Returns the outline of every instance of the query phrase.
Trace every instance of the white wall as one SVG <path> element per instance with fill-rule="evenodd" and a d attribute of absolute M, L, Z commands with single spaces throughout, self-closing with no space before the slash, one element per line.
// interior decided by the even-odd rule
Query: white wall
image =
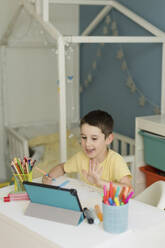
<path fill-rule="evenodd" d="M 18 0 L 1 0 L 0 3 L 0 37 L 2 37 L 2 35 L 5 31 L 9 22 L 9 21 L 12 17 L 14 13 L 14 12 L 18 7 Z"/>
<path fill-rule="evenodd" d="M 14 28 L 14 33 L 11 37 L 9 43 L 12 48 L 6 48 L 3 58 L 1 55 L 1 69 L 3 69 L 3 76 L 0 81 L 1 85 L 0 116 L 0 137 L 4 133 L 3 124 L 14 126 L 31 123 L 58 121 L 59 117 L 58 108 L 58 97 L 57 82 L 58 76 L 55 50 L 51 48 L 48 41 L 52 41 L 43 31 L 41 27 L 34 21 L 31 23 L 26 13 L 23 11 Z M 55 24 L 61 32 L 65 34 L 78 34 L 78 6 L 60 6 L 55 10 L 55 14 L 51 14 L 54 12 L 54 8 L 51 4 L 50 9 L 52 21 L 57 23 Z M 5 30 L 18 5 L 16 0 L 14 1 L 1 0 L 0 7 L 0 34 L 1 38 Z M 76 60 L 74 64 L 75 77 L 75 100 L 77 103 L 76 115 L 75 119 L 79 119 L 79 106 L 78 85 L 78 72 L 79 64 L 77 47 L 74 56 Z M 0 181 L 4 180 L 9 176 L 4 161 L 4 149 L 0 149 Z M 45 48 L 16 48 L 20 44 L 24 46 L 30 45 L 35 46 L 39 44 Z M 0 142 L 2 148 L 5 137 L 5 134 Z M 3 92 L 2 91 L 2 86 L 4 87 Z"/>
<path fill-rule="evenodd" d="M 7 51 L 7 57 L 6 55 L 7 62 L 6 73 L 7 77 L 5 87 L 6 85 L 6 96 L 5 100 L 6 106 L 6 121 L 8 125 L 15 126 L 28 123 L 34 123 L 45 120 L 49 121 L 58 120 L 58 97 L 57 84 L 56 82 L 58 77 L 57 74 L 58 74 L 56 64 L 56 56 L 52 54 L 51 50 L 45 49 L 13 49 L 9 48 Z"/>

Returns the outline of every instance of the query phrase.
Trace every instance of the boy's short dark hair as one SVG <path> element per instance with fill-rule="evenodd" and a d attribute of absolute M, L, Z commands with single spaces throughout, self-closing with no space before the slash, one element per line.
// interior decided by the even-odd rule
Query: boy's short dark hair
<path fill-rule="evenodd" d="M 112 116 L 106 112 L 101 110 L 96 110 L 92 111 L 87 114 L 82 118 L 80 123 L 80 127 L 84 124 L 88 124 L 92 126 L 95 126 L 101 129 L 102 133 L 106 134 L 105 135 L 105 137 L 108 137 L 110 133 L 111 134 L 113 130 L 113 126 L 114 122 Z"/>

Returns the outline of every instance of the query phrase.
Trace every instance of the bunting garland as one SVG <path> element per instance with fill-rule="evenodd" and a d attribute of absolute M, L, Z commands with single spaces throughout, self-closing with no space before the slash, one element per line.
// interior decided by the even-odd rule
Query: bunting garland
<path fill-rule="evenodd" d="M 125 82 L 125 86 L 129 89 L 132 94 L 136 94 L 137 97 L 138 95 L 138 104 L 139 106 L 144 107 L 147 103 L 151 105 L 154 113 L 156 114 L 160 114 L 160 107 L 152 102 L 149 98 L 146 97 L 143 93 L 137 86 L 129 70 L 122 46 L 121 44 L 120 44 L 116 54 L 116 58 L 120 63 L 120 68 L 123 72 L 124 73 L 126 78 Z M 89 84 L 93 83 L 95 77 L 95 73 L 99 62 L 100 62 L 102 54 L 102 50 L 104 47 L 104 43 L 100 43 L 102 44 L 98 44 L 98 47 L 96 51 L 96 56 L 92 62 L 91 67 L 87 76 L 83 83 L 81 83 L 80 88 L 80 93 L 82 93 L 89 85 Z M 111 36 L 109 35 L 118 36 L 119 32 L 117 26 L 117 22 L 114 20 L 114 16 L 112 19 L 112 14 L 110 17 L 109 13 L 105 18 L 104 25 L 102 29 L 102 32 L 104 36 Z"/>

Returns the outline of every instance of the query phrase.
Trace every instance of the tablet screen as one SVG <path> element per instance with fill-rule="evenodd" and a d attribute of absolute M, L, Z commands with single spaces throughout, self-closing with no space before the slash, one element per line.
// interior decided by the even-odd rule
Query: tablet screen
<path fill-rule="evenodd" d="M 62 208 L 76 211 L 80 211 L 83 212 L 77 193 L 78 192 L 74 189 L 69 189 L 61 188 L 57 186 L 47 185 L 39 183 L 25 181 L 23 182 L 26 192 L 27 192 L 31 202 L 33 203 L 37 203 L 46 205 L 50 206 L 54 206 L 58 208 Z"/>

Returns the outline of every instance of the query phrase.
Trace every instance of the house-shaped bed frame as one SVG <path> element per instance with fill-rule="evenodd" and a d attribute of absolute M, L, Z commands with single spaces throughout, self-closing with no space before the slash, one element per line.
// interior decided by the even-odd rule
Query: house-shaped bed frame
<path fill-rule="evenodd" d="M 66 45 L 72 43 L 77 43 L 75 44 L 84 43 L 162 43 L 162 71 L 161 94 L 161 114 L 165 113 L 165 33 L 156 27 L 121 4 L 114 0 L 99 1 L 99 0 L 43 0 L 20 0 L 20 6 L 8 27 L 0 42 L 1 46 L 7 46 L 7 41 L 11 33 L 15 23 L 23 7 L 42 27 L 57 43 L 58 53 L 58 61 L 59 83 L 60 87 L 59 98 L 60 117 L 59 115 L 60 129 L 60 158 L 61 162 L 65 162 L 67 158 L 66 139 L 66 72 L 65 51 Z M 65 36 L 54 26 L 49 22 L 49 4 L 51 3 L 57 4 L 96 5 L 105 6 L 89 25 L 80 36 Z M 114 8 L 151 33 L 154 36 L 139 36 L 141 37 L 133 36 L 100 36 L 102 37 L 94 36 L 88 36 L 90 33 L 107 14 L 113 8 Z"/>

